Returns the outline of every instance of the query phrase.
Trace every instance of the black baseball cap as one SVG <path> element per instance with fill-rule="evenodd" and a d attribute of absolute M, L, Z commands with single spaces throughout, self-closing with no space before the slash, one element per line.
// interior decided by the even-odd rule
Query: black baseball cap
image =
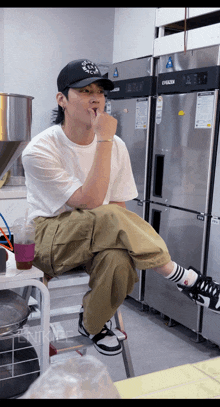
<path fill-rule="evenodd" d="M 100 80 L 102 87 L 103 85 L 104 90 L 114 90 L 114 83 L 110 80 L 102 76 L 100 71 L 98 67 L 94 63 L 89 60 L 85 59 L 78 59 L 80 60 L 75 60 L 67 64 L 61 71 L 58 76 L 57 81 L 58 91 L 62 92 L 66 88 L 79 88 L 84 87 L 93 83 Z"/>

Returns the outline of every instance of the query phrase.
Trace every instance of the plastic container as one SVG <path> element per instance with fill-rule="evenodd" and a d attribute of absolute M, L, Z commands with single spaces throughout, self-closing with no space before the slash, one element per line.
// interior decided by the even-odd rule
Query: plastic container
<path fill-rule="evenodd" d="M 34 259 L 35 241 L 35 225 L 34 221 L 27 222 L 27 218 L 23 217 L 25 218 L 20 218 L 15 220 L 12 229 L 14 240 L 14 249 L 16 264 L 17 269 L 22 270 L 26 270 L 32 268 L 32 263 Z"/>

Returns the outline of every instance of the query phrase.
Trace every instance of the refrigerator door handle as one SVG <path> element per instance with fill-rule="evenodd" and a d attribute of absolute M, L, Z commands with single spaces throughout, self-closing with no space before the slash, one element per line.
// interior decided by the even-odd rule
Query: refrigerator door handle
<path fill-rule="evenodd" d="M 152 209 L 152 222 L 151 224 L 152 226 L 159 235 L 160 230 L 161 214 L 162 211 L 156 210 L 157 209 Z"/>
<path fill-rule="evenodd" d="M 165 156 L 160 154 L 156 154 L 155 156 L 154 167 L 154 175 L 153 190 L 153 194 L 155 197 L 159 197 L 162 198 L 163 181 L 164 167 L 164 162 Z"/>

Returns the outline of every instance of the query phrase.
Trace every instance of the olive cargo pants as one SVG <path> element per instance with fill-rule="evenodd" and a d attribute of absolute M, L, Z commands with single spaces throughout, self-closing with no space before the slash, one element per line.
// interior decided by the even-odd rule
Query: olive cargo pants
<path fill-rule="evenodd" d="M 90 289 L 83 298 L 85 328 L 91 334 L 97 334 L 106 322 L 112 317 L 127 295 L 132 292 L 135 283 L 138 279 L 135 267 L 142 269 L 159 267 L 168 263 L 171 259 L 164 241 L 148 223 L 134 213 L 115 204 L 109 204 L 90 210 L 76 210 L 65 212 L 55 217 L 48 218 L 42 217 L 36 218 L 35 251 L 34 265 L 50 276 L 57 276 L 80 265 L 89 263 L 90 267 L 86 270 L 90 276 L 89 285 Z"/>

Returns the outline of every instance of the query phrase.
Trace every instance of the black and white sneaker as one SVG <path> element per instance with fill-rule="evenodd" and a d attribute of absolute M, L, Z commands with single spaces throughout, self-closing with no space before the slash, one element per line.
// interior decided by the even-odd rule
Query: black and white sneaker
<path fill-rule="evenodd" d="M 112 330 L 108 328 L 105 324 L 100 333 L 93 335 L 89 334 L 86 330 L 83 323 L 83 310 L 84 312 L 83 306 L 80 310 L 79 316 L 79 320 L 78 329 L 79 333 L 89 338 L 93 341 L 94 345 L 95 348 L 101 353 L 105 355 L 111 356 L 116 355 L 122 352 L 122 348 L 120 343 L 117 337 Z"/>
<path fill-rule="evenodd" d="M 220 313 L 220 286 L 217 282 L 213 281 L 211 277 L 201 275 L 201 273 L 192 267 L 188 268 L 192 270 L 198 274 L 198 278 L 193 286 L 189 287 L 183 285 L 177 284 L 178 289 L 189 298 L 197 304 L 205 307 L 217 313 Z"/>

